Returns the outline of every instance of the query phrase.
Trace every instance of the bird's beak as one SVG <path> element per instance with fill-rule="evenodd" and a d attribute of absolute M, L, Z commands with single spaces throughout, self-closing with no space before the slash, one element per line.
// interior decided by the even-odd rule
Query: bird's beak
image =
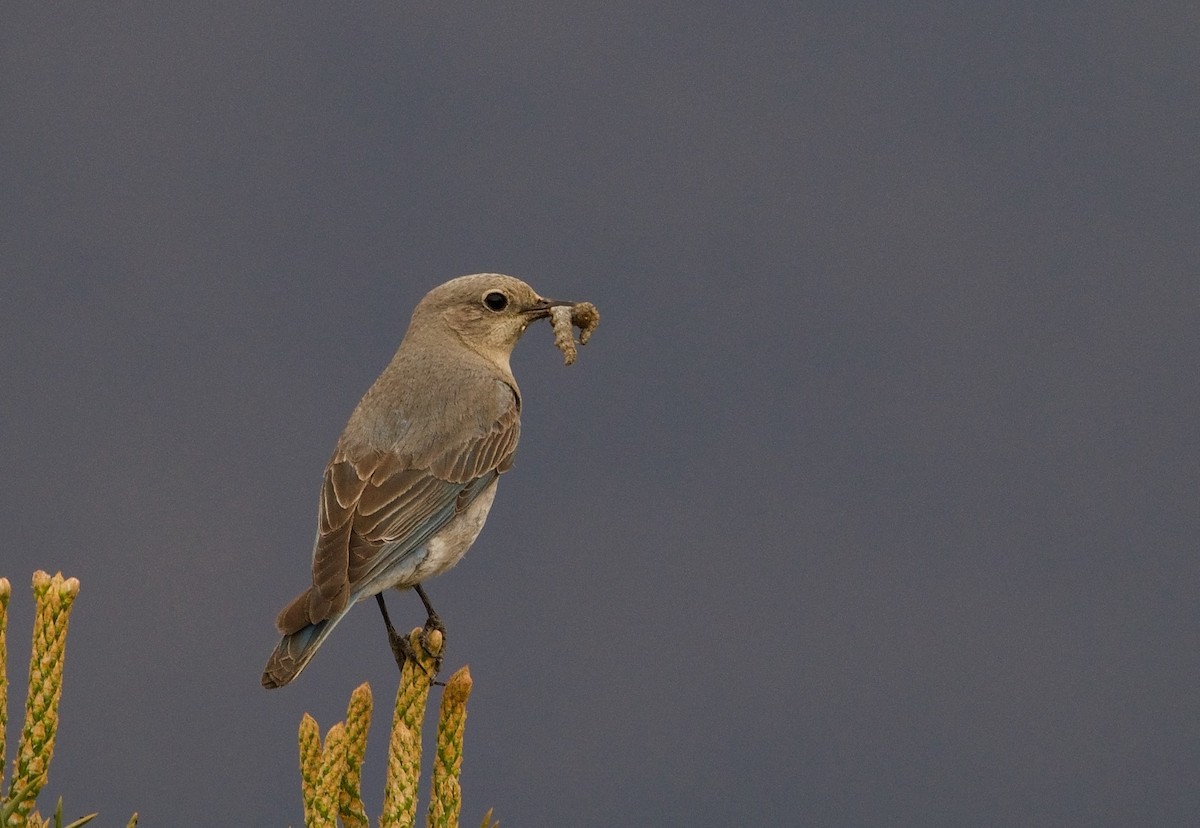
<path fill-rule="evenodd" d="M 574 302 L 539 298 L 536 302 L 526 308 L 524 312 L 528 315 L 531 320 L 549 317 L 551 308 L 564 306 L 569 307 L 574 305 Z"/>

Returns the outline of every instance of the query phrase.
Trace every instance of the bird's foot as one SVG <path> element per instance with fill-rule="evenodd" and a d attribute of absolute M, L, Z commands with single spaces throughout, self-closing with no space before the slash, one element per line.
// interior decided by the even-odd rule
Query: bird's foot
<path fill-rule="evenodd" d="M 431 613 L 418 637 L 418 642 L 427 654 L 433 657 L 433 673 L 436 677 L 442 666 L 445 644 L 445 627 L 437 613 Z M 437 684 L 444 684 L 441 682 L 433 682 Z"/>
<path fill-rule="evenodd" d="M 419 657 L 415 649 L 412 636 L 401 636 L 395 629 L 391 622 L 382 594 L 377 594 L 376 598 L 385 626 L 389 644 L 398 669 L 403 674 L 404 665 L 410 660 L 419 667 L 428 675 L 435 676 L 441 666 L 441 650 L 444 632 L 444 628 L 434 612 L 424 629 L 417 631 L 416 641 L 426 654 L 434 659 L 434 670 L 432 674 L 425 665 L 425 660 Z"/>
<path fill-rule="evenodd" d="M 417 583 L 412 587 L 425 607 L 427 614 L 427 620 L 418 638 L 420 644 L 425 651 L 434 658 L 434 674 L 440 671 L 444 653 L 445 627 L 421 584 Z"/>
<path fill-rule="evenodd" d="M 406 661 L 411 660 L 419 664 L 420 662 L 408 636 L 399 635 L 390 625 L 387 631 L 388 641 L 398 669 L 402 671 Z"/>
<path fill-rule="evenodd" d="M 388 634 L 388 640 L 398 669 L 403 673 L 405 664 L 410 661 L 430 678 L 430 684 L 444 686 L 444 682 L 435 680 L 442 666 L 441 646 L 443 640 L 439 630 L 413 630 L 414 636 L 402 636 L 390 630 Z M 420 653 L 416 647 L 421 647 Z M 416 642 L 414 647 L 414 637 Z"/>

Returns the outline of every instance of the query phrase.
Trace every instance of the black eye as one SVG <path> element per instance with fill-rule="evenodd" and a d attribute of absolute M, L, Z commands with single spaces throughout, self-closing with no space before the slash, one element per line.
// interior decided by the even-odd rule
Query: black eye
<path fill-rule="evenodd" d="M 483 299 L 485 306 L 491 310 L 498 312 L 504 310 L 508 304 L 508 297 L 502 293 L 497 291 L 493 291 L 486 294 Z"/>

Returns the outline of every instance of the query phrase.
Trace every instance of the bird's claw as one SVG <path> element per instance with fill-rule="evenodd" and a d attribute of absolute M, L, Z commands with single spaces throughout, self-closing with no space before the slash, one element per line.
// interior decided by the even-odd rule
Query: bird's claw
<path fill-rule="evenodd" d="M 387 632 L 389 644 L 398 668 L 402 672 L 406 662 L 411 660 L 431 679 L 431 683 L 445 686 L 442 682 L 433 681 L 442 666 L 445 636 L 445 627 L 437 613 L 433 609 L 426 594 L 419 584 L 414 587 L 427 609 L 427 621 L 420 631 L 415 630 L 415 645 L 413 636 L 400 636 L 392 626 L 382 594 L 375 595 Z M 420 646 L 426 658 L 418 657 L 415 646 Z M 433 663 L 432 674 L 425 663 L 431 659 Z"/>
<path fill-rule="evenodd" d="M 433 657 L 434 663 L 433 673 L 436 677 L 442 666 L 445 644 L 445 627 L 437 613 L 431 613 L 418 637 L 418 642 L 425 652 Z"/>
<path fill-rule="evenodd" d="M 389 644 L 396 662 L 398 669 L 402 670 L 406 661 L 411 660 L 420 664 L 410 640 L 407 636 L 402 636 L 389 627 L 387 632 Z"/>

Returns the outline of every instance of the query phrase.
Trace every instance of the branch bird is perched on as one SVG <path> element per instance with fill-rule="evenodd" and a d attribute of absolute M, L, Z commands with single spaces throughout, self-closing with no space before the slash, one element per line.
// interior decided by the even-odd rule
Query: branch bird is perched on
<path fill-rule="evenodd" d="M 286 685 L 303 670 L 335 625 L 356 602 L 375 595 L 387 626 L 389 642 L 399 664 L 406 655 L 407 640 L 392 628 L 381 593 L 388 588 L 415 588 L 428 613 L 427 630 L 442 627 L 420 583 L 453 567 L 477 538 L 491 507 L 500 474 L 510 469 L 519 438 L 521 397 L 510 367 L 510 353 L 531 322 L 550 316 L 551 308 L 573 304 L 544 299 L 521 280 L 498 274 L 478 274 L 454 279 L 430 291 L 416 307 L 407 332 L 393 359 L 358 404 L 340 438 L 324 474 L 312 564 L 312 585 L 280 612 L 276 623 L 283 637 L 265 666 L 261 684 L 269 689 Z"/>

